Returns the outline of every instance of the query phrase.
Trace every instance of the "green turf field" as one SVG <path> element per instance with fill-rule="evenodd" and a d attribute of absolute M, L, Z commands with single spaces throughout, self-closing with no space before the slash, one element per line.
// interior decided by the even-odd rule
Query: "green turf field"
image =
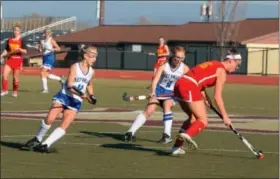
<path fill-rule="evenodd" d="M 278 100 L 278 87 L 276 86 L 243 85 L 233 84 L 227 84 L 224 90 L 224 96 L 225 104 L 229 114 L 241 115 L 266 116 L 278 116 L 278 111 L 279 107 Z M 124 102 L 121 97 L 124 91 L 128 92 L 130 94 L 135 95 L 148 94 L 149 92 L 145 87 L 149 86 L 149 81 L 123 80 L 96 79 L 94 83 L 95 85 L 96 95 L 98 99 L 98 107 L 123 108 L 142 109 L 147 101 L 139 101 L 131 103 Z M 21 77 L 20 91 L 18 99 L 8 96 L 2 98 L 1 109 L 6 110 L 16 109 L 23 110 L 44 110 L 49 107 L 51 101 L 51 97 L 59 90 L 60 86 L 57 82 L 49 80 L 49 86 L 51 93 L 47 94 L 40 94 L 41 86 L 41 81 L 39 77 L 25 77 Z M 83 109 L 92 109 L 92 106 L 85 104 Z M 214 89 L 209 89 L 209 93 L 210 95 Z M 180 109 L 175 107 L 175 111 Z"/>
<path fill-rule="evenodd" d="M 113 123 L 93 123 L 94 119 L 89 122 L 75 122 L 67 132 L 66 136 L 52 146 L 58 150 L 59 153 L 43 154 L 18 150 L 19 145 L 32 137 L 39 127 L 40 121 L 1 118 L 1 178 L 50 178 L 121 178 L 196 178 L 278 178 L 279 140 L 278 135 L 270 134 L 245 133 L 246 138 L 255 146 L 263 150 L 265 154 L 264 160 L 257 160 L 231 131 L 227 132 L 213 131 L 206 130 L 195 138 L 199 146 L 199 151 L 188 151 L 186 155 L 178 157 L 172 157 L 167 155 L 171 148 L 172 144 L 162 145 L 155 142 L 161 137 L 162 127 L 143 127 L 137 134 L 137 142 L 133 144 L 126 144 L 121 139 L 123 134 L 128 128 L 127 124 Z M 224 92 L 225 102 L 229 113 L 234 115 L 273 116 L 278 116 L 278 90 L 276 86 L 236 85 L 227 85 Z M 1 111 L 24 111 L 47 110 L 50 105 L 52 95 L 58 91 L 60 86 L 57 82 L 49 81 L 50 94 L 40 94 L 41 82 L 39 77 L 22 77 L 19 96 L 18 98 L 7 96 L 1 98 Z M 98 79 L 94 81 L 98 101 L 97 108 L 119 108 L 142 109 L 145 101 L 129 103 L 122 101 L 121 96 L 124 91 L 130 94 L 147 94 L 145 87 L 149 85 L 149 81 L 113 80 Z M 90 110 L 94 108 L 85 103 L 82 110 Z M 58 122 L 53 125 L 52 130 L 59 124 Z M 173 129 L 173 139 L 177 130 Z M 180 111 L 177 106 L 174 111 Z M 121 114 L 115 118 L 120 118 Z"/>
<path fill-rule="evenodd" d="M 246 134 L 246 137 L 256 146 L 267 152 L 263 160 L 257 160 L 231 132 L 205 132 L 195 138 L 199 146 L 200 150 L 196 151 L 191 151 L 183 156 L 177 157 L 167 156 L 167 152 L 170 152 L 171 145 L 162 145 L 154 142 L 159 139 L 161 131 L 157 128 L 150 128 L 144 127 L 137 134 L 138 139 L 135 145 L 126 144 L 120 140 L 122 134 L 127 128 L 123 126 L 115 124 L 102 124 L 94 123 L 90 124 L 80 123 L 76 123 L 69 129 L 68 134 L 54 146 L 60 153 L 44 154 L 22 151 L 17 150 L 18 145 L 30 138 L 29 134 L 33 134 L 39 125 L 39 121 L 3 120 L 1 127 L 1 177 L 19 177 L 23 178 L 40 177 L 47 177 L 96 178 L 106 177 L 119 178 L 125 177 L 130 178 L 156 177 L 159 178 L 196 178 L 200 177 L 211 178 L 241 178 L 245 177 L 256 178 L 276 178 L 278 175 L 278 135 Z"/>

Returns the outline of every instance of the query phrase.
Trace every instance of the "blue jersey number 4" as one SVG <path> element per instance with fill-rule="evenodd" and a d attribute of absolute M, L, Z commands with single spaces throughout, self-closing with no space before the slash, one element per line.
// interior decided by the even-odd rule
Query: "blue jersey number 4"
<path fill-rule="evenodd" d="M 171 80 L 166 83 L 166 87 L 168 88 L 172 85 L 173 81 Z"/>
<path fill-rule="evenodd" d="M 77 87 L 77 88 L 80 92 L 84 87 L 84 85 L 79 84 Z"/>

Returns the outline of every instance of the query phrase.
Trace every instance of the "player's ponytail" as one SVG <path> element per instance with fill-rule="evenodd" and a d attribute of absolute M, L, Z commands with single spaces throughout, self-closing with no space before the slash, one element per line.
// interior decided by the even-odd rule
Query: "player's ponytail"
<path fill-rule="evenodd" d="M 80 47 L 79 55 L 80 53 L 79 58 L 80 61 L 84 59 L 84 54 L 87 53 L 90 48 L 92 48 L 96 49 L 96 47 L 91 45 L 89 45 L 81 44 Z"/>

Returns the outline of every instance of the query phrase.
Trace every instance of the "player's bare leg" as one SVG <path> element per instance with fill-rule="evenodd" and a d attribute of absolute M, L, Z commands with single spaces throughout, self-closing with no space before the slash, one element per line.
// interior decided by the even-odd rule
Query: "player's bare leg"
<path fill-rule="evenodd" d="M 179 128 L 179 133 L 182 132 L 186 132 L 184 131 L 190 127 L 190 126 L 196 119 L 192 111 L 191 112 L 189 105 L 188 107 L 188 103 L 181 101 L 179 103 L 181 108 L 187 115 L 188 119 L 185 120 L 182 125 L 180 129 Z"/>
<path fill-rule="evenodd" d="M 144 112 L 139 113 L 129 130 L 125 133 L 124 140 L 128 142 L 134 141 L 136 140 L 135 135 L 136 131 L 141 127 L 143 126 L 149 116 L 151 116 L 154 111 L 155 111 L 157 106 L 159 103 L 157 99 L 155 98 L 151 98 L 144 111 Z"/>
<path fill-rule="evenodd" d="M 5 63 L 3 70 L 2 83 L 2 87 L 1 96 L 4 96 L 8 94 L 8 77 L 11 71 L 11 67 L 6 64 Z"/>

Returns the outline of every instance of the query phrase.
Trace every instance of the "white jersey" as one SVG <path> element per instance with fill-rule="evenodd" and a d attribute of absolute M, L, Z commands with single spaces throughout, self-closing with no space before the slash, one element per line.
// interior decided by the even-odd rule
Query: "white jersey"
<path fill-rule="evenodd" d="M 171 65 L 168 63 L 166 63 L 162 74 L 160 79 L 158 83 L 158 85 L 159 85 L 164 88 L 164 89 L 173 91 L 174 89 L 175 84 L 179 78 L 183 76 L 184 74 L 184 63 L 181 62 L 179 66 L 175 69 L 172 69 Z"/>
<path fill-rule="evenodd" d="M 88 71 L 85 75 L 83 72 L 80 66 L 80 64 L 79 62 L 75 64 L 76 66 L 76 75 L 74 80 L 73 85 L 74 86 L 83 93 L 85 93 L 87 88 L 88 84 L 90 81 L 94 72 L 94 71 L 90 66 Z M 65 94 L 79 100 L 80 101 L 82 101 L 82 98 L 79 96 L 74 94 L 68 90 L 67 83 L 65 83 L 62 88 L 61 93 Z"/>
<path fill-rule="evenodd" d="M 53 48 L 53 46 L 51 42 L 52 42 L 52 38 L 50 36 L 49 38 L 41 41 L 42 48 L 43 50 L 43 54 L 47 54 L 51 52 L 52 52 Z"/>

